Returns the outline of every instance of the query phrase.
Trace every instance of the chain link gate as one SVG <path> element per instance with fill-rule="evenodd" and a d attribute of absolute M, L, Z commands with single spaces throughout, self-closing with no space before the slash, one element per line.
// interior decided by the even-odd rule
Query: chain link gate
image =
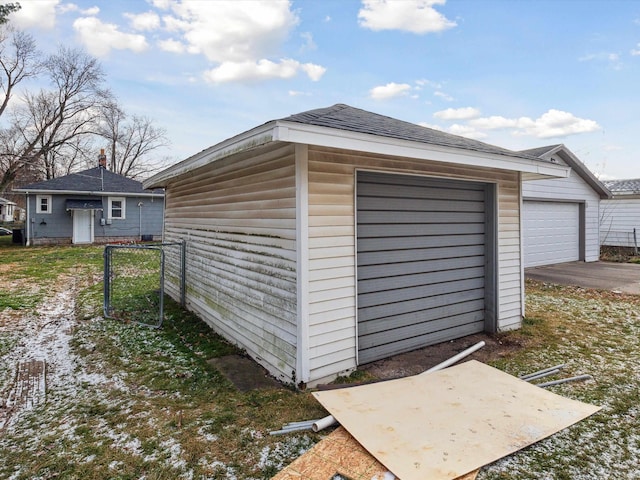
<path fill-rule="evenodd" d="M 185 305 L 185 242 L 144 245 L 106 245 L 104 253 L 104 318 L 112 318 L 158 328 L 164 320 L 164 304 L 165 284 L 167 280 L 172 293 L 179 295 L 181 306 Z"/>

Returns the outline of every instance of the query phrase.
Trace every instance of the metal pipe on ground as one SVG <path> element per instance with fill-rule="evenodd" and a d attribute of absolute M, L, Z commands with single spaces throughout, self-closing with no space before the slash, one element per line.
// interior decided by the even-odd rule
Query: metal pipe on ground
<path fill-rule="evenodd" d="M 519 379 L 526 380 L 547 372 L 555 370 L 559 370 L 563 369 L 566 365 L 567 364 L 561 364 L 554 366 L 550 367 L 528 374 L 520 376 Z"/>
<path fill-rule="evenodd" d="M 484 341 L 481 341 L 476 344 L 466 349 L 454 356 L 432 367 L 421 374 L 425 374 L 440 370 L 441 370 L 456 363 L 462 359 L 468 356 L 486 345 Z"/>
<path fill-rule="evenodd" d="M 481 341 L 476 344 L 468 348 L 448 359 L 432 367 L 421 374 L 425 374 L 444 369 L 445 368 L 454 364 L 478 350 L 486 345 L 485 341 Z M 316 420 L 312 426 L 312 431 L 317 432 L 329 427 L 338 423 L 333 415 L 329 415 L 329 416 Z"/>
<path fill-rule="evenodd" d="M 543 388 L 550 386 L 557 385 L 569 382 L 590 380 L 594 378 L 590 375 L 581 375 L 562 379 L 548 382 L 544 383 L 536 384 L 536 386 Z"/>
<path fill-rule="evenodd" d="M 556 370 L 552 370 L 545 372 L 539 373 L 535 375 L 525 378 L 524 381 L 528 382 L 549 376 L 554 375 L 560 372 L 560 369 L 554 369 Z"/>

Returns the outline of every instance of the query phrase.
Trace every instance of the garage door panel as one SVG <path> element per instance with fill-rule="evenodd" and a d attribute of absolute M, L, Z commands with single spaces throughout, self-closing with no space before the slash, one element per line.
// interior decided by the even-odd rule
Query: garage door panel
<path fill-rule="evenodd" d="M 484 187 L 480 185 L 475 185 L 470 183 L 466 185 L 462 182 L 458 182 L 452 183 L 448 186 L 435 186 L 435 184 L 429 185 L 429 181 L 423 178 L 419 178 L 415 181 L 408 180 L 408 176 L 401 176 L 396 179 L 383 175 L 376 180 L 371 174 L 366 174 L 368 178 L 359 184 L 358 193 L 359 197 L 389 198 L 391 197 L 417 199 L 442 199 L 446 194 L 446 198 L 453 200 L 461 200 L 473 202 L 482 201 L 484 197 Z M 386 187 L 383 189 L 377 187 L 382 184 Z"/>
<path fill-rule="evenodd" d="M 426 272 L 434 273 L 445 270 L 466 268 L 465 269 L 483 266 L 485 262 L 483 256 L 472 256 L 470 257 L 463 257 L 439 259 L 422 261 L 415 261 L 407 263 L 389 264 L 385 265 L 386 273 L 388 277 L 416 274 Z M 378 270 L 380 265 L 375 264 L 368 266 L 362 266 L 357 268 L 359 282 L 365 282 L 370 279 L 374 279 L 381 278 Z M 386 281 L 386 279 L 381 280 Z"/>
<path fill-rule="evenodd" d="M 359 247 L 361 252 L 396 250 L 408 250 L 438 247 L 441 247 L 442 241 L 441 236 L 429 235 L 424 235 L 412 237 L 392 238 L 394 240 L 369 238 L 362 239 Z M 468 235 L 449 235 L 449 246 L 462 246 L 477 245 L 483 242 L 484 238 L 484 234 Z"/>
<path fill-rule="evenodd" d="M 410 351 L 426 346 L 435 344 L 478 333 L 478 331 L 482 331 L 482 321 L 477 322 L 426 334 L 406 339 L 403 343 L 399 342 L 377 345 L 375 347 L 359 350 L 359 363 L 366 363 L 370 362 L 393 355 Z"/>
<path fill-rule="evenodd" d="M 400 238 L 407 237 L 411 237 L 416 234 L 414 225 L 395 225 L 393 229 L 389 229 L 387 225 L 373 224 L 368 225 L 359 223 L 357 229 L 358 239 L 374 239 L 383 241 L 388 237 L 396 237 Z M 485 234 L 485 227 L 484 223 L 465 224 L 454 224 L 430 224 L 426 234 L 439 236 L 444 235 L 477 234 Z"/>
<path fill-rule="evenodd" d="M 523 208 L 523 247 L 525 267 L 537 266 L 565 262 L 576 261 L 580 259 L 580 234 L 579 203 L 525 201 Z"/>
<path fill-rule="evenodd" d="M 378 211 L 358 210 L 358 222 L 366 224 L 406 224 L 419 225 L 424 229 L 423 225 L 449 223 L 485 223 L 485 218 L 484 213 L 480 212 L 424 212 L 402 211 L 388 212 L 390 211 Z"/>
<path fill-rule="evenodd" d="M 484 211 L 482 202 L 476 201 L 470 201 L 467 199 L 461 200 L 439 199 L 411 199 L 407 202 L 408 198 L 388 197 L 384 198 L 380 197 L 371 197 L 367 199 L 367 206 L 366 210 L 379 211 L 395 211 L 402 210 L 406 211 L 441 212 L 449 212 L 453 210 L 459 212 L 480 212 Z"/>
<path fill-rule="evenodd" d="M 482 277 L 453 281 L 434 283 L 427 286 L 421 285 L 412 287 L 388 289 L 359 295 L 358 302 L 359 307 L 364 308 L 376 305 L 380 306 L 391 303 L 403 302 L 429 298 L 430 297 L 452 292 L 462 292 L 468 290 L 484 288 L 484 274 Z"/>
<path fill-rule="evenodd" d="M 467 257 L 483 257 L 484 253 L 484 245 L 472 245 L 474 246 L 448 247 L 443 247 L 426 249 L 404 250 L 369 252 L 358 253 L 358 265 L 366 266 L 373 265 L 391 265 L 406 262 L 418 262 L 427 260 L 444 259 L 451 259 Z M 385 272 L 378 272 L 381 274 Z"/>
<path fill-rule="evenodd" d="M 426 330 L 436 332 L 448 329 L 455 328 L 482 321 L 483 317 L 481 313 L 477 311 L 473 311 L 456 315 L 452 315 L 418 323 L 414 323 L 403 326 L 395 326 L 386 330 L 383 330 L 385 343 L 392 343 L 401 341 L 407 338 L 415 338 L 423 335 Z M 375 347 L 377 341 L 379 343 L 379 337 L 363 333 L 360 337 L 360 347 L 363 349 Z"/>
<path fill-rule="evenodd" d="M 484 289 L 476 289 L 445 294 L 431 297 L 427 297 L 408 301 L 385 304 L 379 306 L 362 308 L 358 310 L 358 316 L 359 324 L 372 320 L 420 311 L 438 307 L 445 307 L 457 303 L 478 300 L 483 300 L 485 295 Z"/>
<path fill-rule="evenodd" d="M 484 278 L 484 268 L 480 265 L 479 267 L 467 268 L 462 271 L 457 269 L 436 271 L 425 273 L 398 276 L 393 278 L 394 287 L 399 288 L 403 288 L 419 286 L 427 289 L 430 285 L 445 282 L 465 280 L 471 278 Z M 359 281 L 358 289 L 359 295 L 388 290 L 389 282 L 388 278 L 382 279 L 377 277 L 372 279 Z"/>
<path fill-rule="evenodd" d="M 478 299 L 465 302 L 456 302 L 449 305 L 442 305 L 435 308 L 417 311 L 399 315 L 377 319 L 373 321 L 365 322 L 359 328 L 359 335 L 364 336 L 388 331 L 397 328 L 403 328 L 415 324 L 427 322 L 431 322 L 449 317 L 471 313 L 479 314 L 484 305 L 484 299 Z"/>

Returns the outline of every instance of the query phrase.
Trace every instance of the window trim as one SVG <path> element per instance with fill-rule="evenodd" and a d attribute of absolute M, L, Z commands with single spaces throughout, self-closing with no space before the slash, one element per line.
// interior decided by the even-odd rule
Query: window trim
<path fill-rule="evenodd" d="M 108 197 L 108 219 L 115 220 L 122 220 L 126 219 L 126 197 Z M 117 201 L 121 202 L 121 216 L 113 217 L 113 202 L 117 202 Z"/>
<path fill-rule="evenodd" d="M 52 195 L 36 195 L 36 214 L 52 214 Z M 47 209 L 42 209 L 42 200 L 47 200 Z"/>

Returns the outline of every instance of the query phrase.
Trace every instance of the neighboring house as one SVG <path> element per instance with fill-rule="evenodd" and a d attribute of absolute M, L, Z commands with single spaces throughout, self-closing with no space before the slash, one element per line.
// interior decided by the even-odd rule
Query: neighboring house
<path fill-rule="evenodd" d="M 12 222 L 18 218 L 16 218 L 17 209 L 17 204 L 9 200 L 0 197 L 0 222 Z"/>
<path fill-rule="evenodd" d="M 601 242 L 602 246 L 613 246 L 637 248 L 640 243 L 640 179 L 630 179 L 626 180 L 613 180 L 604 182 L 613 195 L 611 199 L 602 202 L 601 207 L 600 226 Z"/>
<path fill-rule="evenodd" d="M 26 216 L 25 234 L 26 245 L 59 244 L 81 244 L 123 242 L 160 239 L 162 232 L 164 194 L 163 190 L 147 190 L 143 188 L 142 183 L 108 171 L 103 165 L 91 169 L 14 189 L 14 192 L 26 193 Z"/>
<path fill-rule="evenodd" d="M 328 381 L 362 364 L 424 346 L 476 333 L 520 328 L 523 314 L 523 292 L 520 225 L 521 179 L 569 176 L 567 166 L 340 104 L 274 120 L 219 143 L 163 171 L 144 182 L 146 188 L 166 188 L 165 241 L 186 240 L 186 305 L 224 336 L 241 347 L 279 379 L 302 386 Z M 167 266 L 174 278 L 179 258 Z M 176 285 L 167 285 L 169 294 L 179 296 Z"/>
<path fill-rule="evenodd" d="M 600 253 L 600 201 L 610 197 L 610 192 L 576 156 L 565 145 L 553 145 L 522 151 L 522 152 L 556 164 L 571 167 L 569 178 L 556 178 L 523 182 L 522 192 L 523 200 L 523 248 L 524 266 L 529 267 L 581 260 L 587 262 L 598 261 Z"/>

